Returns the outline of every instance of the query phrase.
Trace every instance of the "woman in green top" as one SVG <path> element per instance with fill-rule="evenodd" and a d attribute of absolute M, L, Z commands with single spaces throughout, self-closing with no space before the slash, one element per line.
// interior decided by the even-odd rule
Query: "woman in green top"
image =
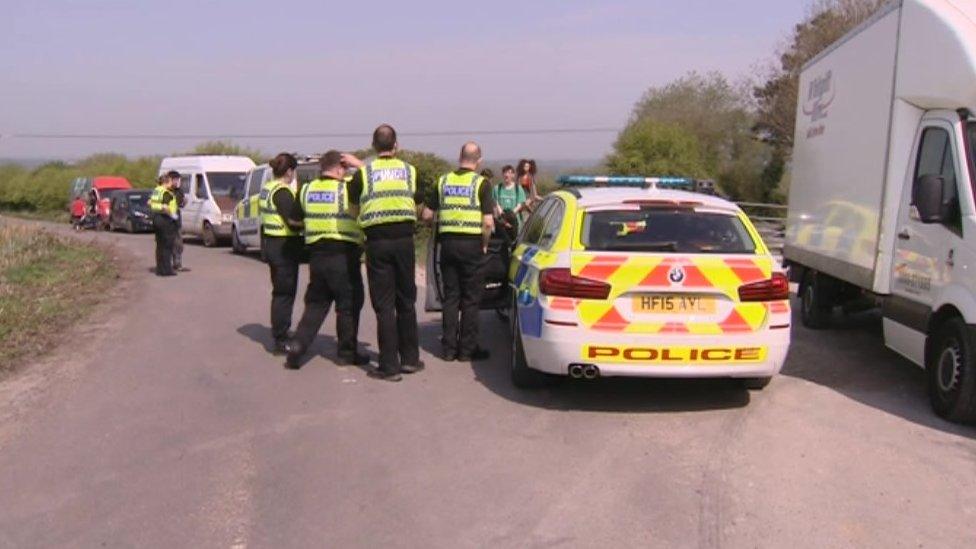
<path fill-rule="evenodd" d="M 526 200 L 525 190 L 515 182 L 515 169 L 510 165 L 506 165 L 502 171 L 504 181 L 493 189 L 494 198 L 496 205 L 496 217 L 501 217 L 504 212 L 513 212 L 517 216 L 523 211 Z"/>

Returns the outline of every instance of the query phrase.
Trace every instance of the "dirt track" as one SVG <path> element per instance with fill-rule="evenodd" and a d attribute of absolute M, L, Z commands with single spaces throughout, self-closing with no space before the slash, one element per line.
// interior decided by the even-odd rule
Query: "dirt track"
<path fill-rule="evenodd" d="M 851 318 L 848 329 L 817 334 L 797 327 L 787 371 L 764 392 L 751 395 L 726 382 L 603 381 L 595 384 L 566 384 L 540 392 L 516 391 L 508 382 L 506 328 L 490 314 L 482 316 L 484 340 L 496 353 L 492 361 L 474 366 L 437 361 L 439 318 L 421 316 L 421 339 L 428 370 L 397 385 L 370 380 L 357 368 L 338 368 L 319 356 L 294 373 L 263 350 L 268 341 L 268 271 L 258 260 L 187 243 L 186 262 L 194 271 L 169 280 L 150 276 L 152 236 L 98 235 L 97 239 L 116 243 L 133 264 L 117 302 L 69 337 L 72 353 L 63 348 L 0 385 L 0 546 L 303 547 L 313 546 L 468 547 L 720 547 L 975 547 L 976 537 L 976 429 L 943 423 L 928 411 L 921 371 L 883 348 L 877 317 Z M 361 337 L 375 354 L 374 316 L 367 310 Z M 329 355 L 335 351 L 331 317 L 316 349 Z"/>

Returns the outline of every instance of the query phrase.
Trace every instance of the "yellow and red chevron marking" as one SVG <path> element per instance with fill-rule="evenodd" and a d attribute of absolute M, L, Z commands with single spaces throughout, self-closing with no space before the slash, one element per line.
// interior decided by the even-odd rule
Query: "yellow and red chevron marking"
<path fill-rule="evenodd" d="M 772 277 L 772 258 L 762 257 L 724 258 L 715 256 L 671 257 L 661 255 L 589 254 L 574 254 L 571 261 L 573 275 L 609 283 L 612 287 L 610 298 L 606 301 L 584 300 L 554 300 L 549 304 L 553 309 L 565 311 L 575 308 L 583 324 L 593 330 L 632 333 L 663 333 L 709 335 L 753 332 L 761 328 L 772 311 L 765 303 L 735 303 L 727 317 L 718 322 L 642 322 L 628 320 L 615 305 L 615 300 L 625 293 L 637 290 L 707 290 L 720 292 L 732 300 L 738 301 L 738 287 Z M 671 282 L 669 275 L 674 268 L 680 266 L 685 278 L 677 284 Z"/>

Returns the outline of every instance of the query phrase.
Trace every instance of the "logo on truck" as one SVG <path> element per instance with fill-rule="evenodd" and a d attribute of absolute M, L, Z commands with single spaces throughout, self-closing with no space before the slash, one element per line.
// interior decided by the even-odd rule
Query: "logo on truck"
<path fill-rule="evenodd" d="M 810 118 L 810 122 L 814 125 L 807 129 L 807 138 L 813 138 L 823 134 L 827 128 L 822 121 L 828 117 L 829 109 L 835 98 L 835 90 L 832 71 L 828 70 L 824 75 L 813 79 L 808 86 L 807 97 L 803 106 L 803 113 Z"/>

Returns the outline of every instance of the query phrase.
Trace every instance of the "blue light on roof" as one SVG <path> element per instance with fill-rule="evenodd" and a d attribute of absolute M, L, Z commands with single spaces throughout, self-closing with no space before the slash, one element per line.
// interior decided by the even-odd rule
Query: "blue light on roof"
<path fill-rule="evenodd" d="M 569 176 L 560 176 L 556 181 L 562 186 L 592 186 L 625 187 L 652 188 L 693 190 L 696 182 L 691 178 L 668 177 L 611 176 L 597 176 L 571 175 Z"/>

